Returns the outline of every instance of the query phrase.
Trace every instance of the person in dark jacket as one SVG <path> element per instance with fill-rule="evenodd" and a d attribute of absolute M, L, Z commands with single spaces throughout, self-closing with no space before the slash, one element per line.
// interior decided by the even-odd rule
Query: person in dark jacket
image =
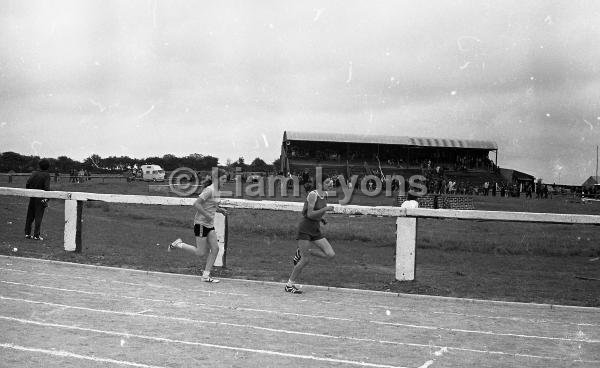
<path fill-rule="evenodd" d="M 25 226 L 25 239 L 43 240 L 40 234 L 41 225 L 44 211 L 47 206 L 48 199 L 30 197 Z M 40 171 L 33 172 L 27 181 L 26 186 L 27 189 L 39 189 L 48 191 L 50 188 L 50 175 L 48 171 L 49 163 L 47 160 L 43 159 L 39 163 Z M 35 220 L 35 224 L 33 236 L 31 236 L 31 232 L 32 224 Z"/>

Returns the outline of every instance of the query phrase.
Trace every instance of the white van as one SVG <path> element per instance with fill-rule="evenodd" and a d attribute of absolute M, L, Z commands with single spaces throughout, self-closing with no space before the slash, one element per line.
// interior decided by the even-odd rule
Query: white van
<path fill-rule="evenodd" d="M 143 165 L 141 166 L 142 174 L 142 179 L 145 181 L 164 181 L 165 175 L 165 171 L 158 165 Z"/>

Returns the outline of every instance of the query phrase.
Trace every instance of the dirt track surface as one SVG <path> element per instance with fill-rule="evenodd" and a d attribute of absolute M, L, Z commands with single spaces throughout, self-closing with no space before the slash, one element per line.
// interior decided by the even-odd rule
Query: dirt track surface
<path fill-rule="evenodd" d="M 0 367 L 93 367 L 120 366 L 143 367 L 192 367 L 207 366 L 230 367 L 432 367 L 600 367 L 600 309 L 482 301 L 326 288 L 306 285 L 302 296 L 283 293 L 283 284 L 224 279 L 218 284 L 201 283 L 198 277 L 0 256 Z"/>

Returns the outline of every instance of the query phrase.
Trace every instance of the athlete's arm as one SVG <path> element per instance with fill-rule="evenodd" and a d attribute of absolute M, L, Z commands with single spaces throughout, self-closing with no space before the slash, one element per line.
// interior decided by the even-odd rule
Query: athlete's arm
<path fill-rule="evenodd" d="M 203 198 L 200 197 L 194 202 L 193 207 L 195 207 L 197 211 L 207 218 L 210 217 L 209 213 L 204 209 L 203 205 L 205 201 Z"/>
<path fill-rule="evenodd" d="M 317 196 L 316 192 L 312 191 L 314 192 L 310 192 L 307 198 L 308 203 L 307 210 L 307 217 L 313 220 L 319 220 L 320 217 L 328 211 L 333 209 L 333 207 L 331 206 L 327 206 L 321 209 L 317 210 L 314 209 L 317 200 Z"/>

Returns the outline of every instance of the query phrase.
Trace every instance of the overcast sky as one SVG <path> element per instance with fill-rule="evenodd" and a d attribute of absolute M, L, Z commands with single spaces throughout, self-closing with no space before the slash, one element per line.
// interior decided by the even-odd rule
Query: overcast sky
<path fill-rule="evenodd" d="M 491 140 L 498 144 L 498 165 L 523 171 L 549 182 L 580 184 L 596 171 L 596 147 L 600 142 L 600 1 L 477 1 L 293 1 L 271 0 L 168 1 L 158 0 L 136 1 L 39 1 L 1 0 L 0 9 L 0 150 L 54 157 L 65 155 L 81 161 L 93 153 L 141 158 L 153 155 L 202 153 L 218 157 L 221 163 L 243 156 L 248 163 L 258 156 L 271 163 L 279 154 L 283 130 L 336 132 L 428 137 Z"/>

